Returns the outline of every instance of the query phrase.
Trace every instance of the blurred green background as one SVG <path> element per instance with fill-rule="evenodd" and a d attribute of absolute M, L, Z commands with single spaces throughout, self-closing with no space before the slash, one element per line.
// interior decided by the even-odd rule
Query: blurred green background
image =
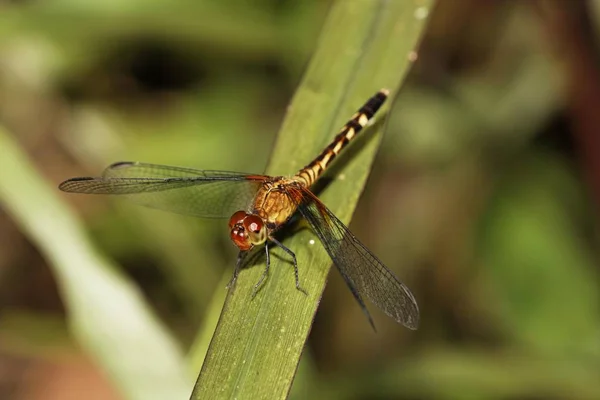
<path fill-rule="evenodd" d="M 414 66 L 390 113 L 388 127 L 370 179 L 350 227 L 354 233 L 413 289 L 423 317 L 419 331 L 410 332 L 371 307 L 379 333 L 374 333 L 336 271 L 332 273 L 292 390 L 291 398 L 390 399 L 600 399 L 600 334 L 597 209 L 600 196 L 600 76 L 598 51 L 600 2 L 440 0 L 433 12 Z M 112 161 L 133 160 L 210 169 L 262 172 L 289 101 L 308 63 L 330 3 L 319 0 L 88 1 L 0 1 L 0 123 L 52 188 L 68 177 L 97 174 Z M 93 243 L 141 292 L 186 357 L 190 391 L 218 317 L 236 255 L 222 221 L 207 221 L 143 209 L 104 197 L 56 194 L 82 218 Z M 103 365 L 75 340 L 59 285 L 47 259 L 0 199 L 0 399 L 125 399 Z M 0 147 L 0 158 L 10 150 Z M 36 199 L 42 209 L 45 198 Z"/>

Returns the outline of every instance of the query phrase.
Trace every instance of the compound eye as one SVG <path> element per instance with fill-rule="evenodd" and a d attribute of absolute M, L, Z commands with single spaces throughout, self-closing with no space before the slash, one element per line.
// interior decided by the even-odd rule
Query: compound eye
<path fill-rule="evenodd" d="M 237 224 L 241 224 L 246 217 L 247 213 L 243 211 L 239 211 L 235 212 L 231 217 L 229 221 L 229 227 L 230 229 Z"/>
<path fill-rule="evenodd" d="M 230 233 L 230 238 L 234 243 L 240 250 L 245 251 L 250 250 L 253 246 L 253 245 L 248 236 L 247 232 L 243 226 L 238 224 L 233 227 Z"/>
<path fill-rule="evenodd" d="M 255 215 L 247 215 L 244 220 L 243 224 L 246 229 L 250 232 L 255 233 L 259 233 L 263 230 L 264 224 L 263 220 L 259 217 Z"/>

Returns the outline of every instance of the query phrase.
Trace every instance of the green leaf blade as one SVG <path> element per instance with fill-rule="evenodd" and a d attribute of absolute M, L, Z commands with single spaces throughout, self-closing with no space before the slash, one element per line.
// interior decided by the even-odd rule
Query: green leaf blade
<path fill-rule="evenodd" d="M 360 1 L 337 1 L 332 8 L 309 68 L 289 108 L 267 171 L 271 175 L 291 175 L 312 160 L 333 137 L 335 133 L 367 98 L 383 87 L 396 93 L 416 53 L 415 49 L 433 4 L 432 0 L 410 2 L 364 0 Z M 295 288 L 292 265 L 284 253 L 276 249 L 272 252 L 270 273 L 256 297 L 252 299 L 253 287 L 265 270 L 261 262 L 241 272 L 235 288 L 229 293 L 192 396 L 193 399 L 266 398 L 285 398 L 289 392 L 299 360 L 323 291 L 332 262 L 312 232 L 302 228 L 284 243 L 296 253 L 300 274 L 300 284 L 309 292 L 306 296 Z M 377 117 L 374 125 L 367 128 L 350 148 L 340 155 L 327 175 L 334 179 L 318 196 L 344 223 L 349 221 L 365 183 L 383 130 L 382 118 L 391 105 L 389 100 Z"/>
<path fill-rule="evenodd" d="M 188 378 L 183 355 L 177 343 L 147 305 L 139 291 L 133 283 L 119 273 L 117 268 L 93 247 L 77 218 L 59 199 L 57 189 L 48 185 L 37 172 L 12 138 L 0 126 L 0 146 L 2 153 L 0 160 L 0 201 L 23 231 L 40 250 L 52 268 L 68 311 L 69 324 L 77 341 L 108 376 L 126 399 L 138 400 L 180 398 L 187 395 Z"/>

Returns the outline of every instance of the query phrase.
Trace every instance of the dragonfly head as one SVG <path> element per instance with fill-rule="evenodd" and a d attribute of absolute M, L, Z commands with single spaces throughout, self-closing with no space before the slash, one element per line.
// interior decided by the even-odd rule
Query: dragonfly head
<path fill-rule="evenodd" d="M 263 244 L 267 239 L 267 231 L 264 221 L 259 216 L 241 211 L 236 211 L 229 220 L 230 238 L 240 250 L 245 251 L 252 249 L 256 245 Z"/>

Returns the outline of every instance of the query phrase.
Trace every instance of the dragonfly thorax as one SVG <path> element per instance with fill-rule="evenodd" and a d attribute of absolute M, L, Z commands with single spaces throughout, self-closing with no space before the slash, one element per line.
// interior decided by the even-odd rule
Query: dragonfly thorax
<path fill-rule="evenodd" d="M 236 211 L 229 220 L 230 237 L 233 242 L 240 250 L 245 251 L 252 249 L 256 245 L 263 244 L 267 239 L 267 231 L 266 226 L 262 218 L 257 215 L 248 213 L 244 211 Z"/>

